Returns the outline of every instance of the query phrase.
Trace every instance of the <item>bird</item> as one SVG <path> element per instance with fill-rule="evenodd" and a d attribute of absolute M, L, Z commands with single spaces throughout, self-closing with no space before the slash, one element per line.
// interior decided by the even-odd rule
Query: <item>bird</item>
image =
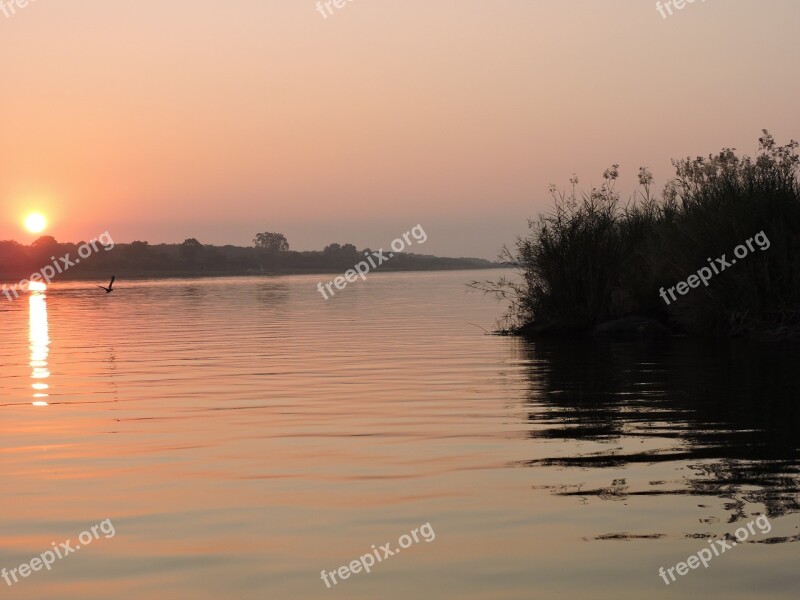
<path fill-rule="evenodd" d="M 95 286 L 106 291 L 106 293 L 110 293 L 113 291 L 112 287 L 115 280 L 115 276 L 112 275 L 110 282 L 108 286 L 109 287 L 99 286 L 101 285 Z"/>

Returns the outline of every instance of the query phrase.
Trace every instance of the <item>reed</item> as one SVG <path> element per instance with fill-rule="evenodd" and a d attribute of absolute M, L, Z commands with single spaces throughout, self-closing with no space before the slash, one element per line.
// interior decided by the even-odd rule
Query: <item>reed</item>
<path fill-rule="evenodd" d="M 582 331 L 605 321 L 634 315 L 648 317 L 685 332 L 727 334 L 786 320 L 800 309 L 800 187 L 796 141 L 779 147 L 770 133 L 764 130 L 756 157 L 740 156 L 729 147 L 714 155 L 673 161 L 675 176 L 658 195 L 652 192 L 653 176 L 644 168 L 639 169 L 639 190 L 624 203 L 615 187 L 619 172 L 617 164 L 605 172 L 603 185 L 588 192 L 579 190 L 577 177 L 566 190 L 550 187 L 555 209 L 529 222 L 530 233 L 502 251 L 501 258 L 517 267 L 520 277 L 504 277 L 498 281 L 473 282 L 472 286 L 508 301 L 510 308 L 504 319 L 508 333 Z M 734 267 L 719 274 L 708 287 L 701 287 L 668 306 L 659 298 L 659 289 L 684 279 L 707 264 L 707 258 L 732 254 L 734 247 L 763 230 L 772 244 L 768 251 L 755 253 Z"/>

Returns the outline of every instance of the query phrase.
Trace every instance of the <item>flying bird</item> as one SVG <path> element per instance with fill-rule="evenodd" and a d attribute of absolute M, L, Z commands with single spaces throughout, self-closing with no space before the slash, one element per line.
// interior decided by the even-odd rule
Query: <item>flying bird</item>
<path fill-rule="evenodd" d="M 109 287 L 99 286 L 101 285 L 95 286 L 106 291 L 106 293 L 110 293 L 113 291 L 112 287 L 115 280 L 115 276 L 112 276 L 112 277 L 108 286 Z"/>

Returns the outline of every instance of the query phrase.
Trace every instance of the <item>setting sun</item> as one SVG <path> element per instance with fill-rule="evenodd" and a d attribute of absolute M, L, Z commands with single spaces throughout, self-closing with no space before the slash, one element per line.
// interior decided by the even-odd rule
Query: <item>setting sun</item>
<path fill-rule="evenodd" d="M 25 222 L 25 228 L 31 233 L 40 233 L 46 228 L 47 222 L 44 216 L 40 213 L 32 213 L 26 217 Z"/>

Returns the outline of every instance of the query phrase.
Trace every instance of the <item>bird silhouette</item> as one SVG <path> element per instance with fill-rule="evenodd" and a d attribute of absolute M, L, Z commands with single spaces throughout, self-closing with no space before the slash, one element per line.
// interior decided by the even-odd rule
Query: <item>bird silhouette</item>
<path fill-rule="evenodd" d="M 109 287 L 99 286 L 101 285 L 95 286 L 106 291 L 106 293 L 110 293 L 113 291 L 112 287 L 115 280 L 115 276 L 112 276 L 112 277 L 108 286 Z"/>

